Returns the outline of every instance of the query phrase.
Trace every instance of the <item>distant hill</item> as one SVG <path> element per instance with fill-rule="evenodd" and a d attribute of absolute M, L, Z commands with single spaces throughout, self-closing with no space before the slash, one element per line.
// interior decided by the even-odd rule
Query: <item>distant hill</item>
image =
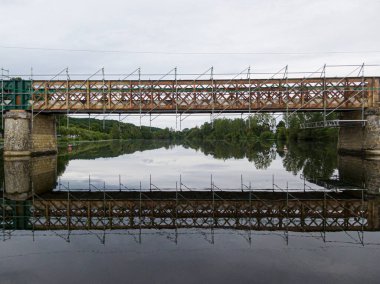
<path fill-rule="evenodd" d="M 121 122 L 114 120 L 105 120 L 103 125 L 103 120 L 91 118 L 90 119 L 84 118 L 79 118 L 69 117 L 69 127 L 67 127 L 67 116 L 57 116 L 57 132 L 60 138 L 64 140 L 70 139 L 87 140 L 124 139 L 172 139 L 174 136 L 174 131 L 167 128 L 163 129 L 154 127 L 141 126 L 141 127 L 128 123 Z"/>

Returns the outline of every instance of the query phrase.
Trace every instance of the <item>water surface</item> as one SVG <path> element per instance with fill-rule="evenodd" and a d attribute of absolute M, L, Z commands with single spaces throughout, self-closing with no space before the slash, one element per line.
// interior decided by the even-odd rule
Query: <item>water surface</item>
<path fill-rule="evenodd" d="M 3 185 L 1 206 L 0 283 L 106 283 L 110 282 L 147 283 L 354 283 L 361 281 L 376 283 L 380 275 L 378 268 L 380 237 L 379 160 L 337 155 L 335 145 L 301 143 L 288 145 L 258 144 L 197 143 L 193 142 L 173 143 L 166 141 L 105 141 L 61 146 L 57 156 L 4 160 L 0 177 Z"/>

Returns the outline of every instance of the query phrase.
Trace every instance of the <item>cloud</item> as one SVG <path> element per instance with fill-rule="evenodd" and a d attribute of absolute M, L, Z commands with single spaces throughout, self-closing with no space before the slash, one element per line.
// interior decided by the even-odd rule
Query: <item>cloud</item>
<path fill-rule="evenodd" d="M 22 1 L 7 1 L 1 1 L 0 17 L 2 25 L 0 32 L 1 46 L 35 47 L 42 48 L 94 50 L 145 51 L 153 52 L 140 54 L 124 52 L 80 52 L 76 51 L 0 48 L 0 66 L 10 70 L 14 74 L 30 74 L 32 66 L 34 75 L 43 74 L 51 74 L 43 78 L 50 78 L 64 68 L 68 66 L 71 74 L 83 73 L 90 74 L 105 66 L 106 79 L 111 78 L 111 74 L 128 74 L 140 66 L 143 73 L 159 73 L 164 74 L 174 67 L 178 67 L 178 73 L 202 73 L 212 65 L 216 73 L 237 73 L 251 65 L 252 72 L 276 72 L 288 64 L 290 72 L 301 71 L 313 72 L 325 64 L 341 64 L 380 63 L 380 53 L 373 52 L 363 53 L 322 53 L 326 51 L 376 51 L 380 45 L 380 38 L 376 36 L 376 27 L 380 26 L 380 19 L 377 15 L 380 5 L 379 1 L 342 1 L 308 1 L 298 0 L 280 1 L 276 0 L 260 1 L 239 0 L 235 1 L 192 1 L 188 0 L 136 1 L 111 0 L 106 2 L 97 0 L 93 1 L 52 1 L 44 0 Z M 267 54 L 163 54 L 154 52 L 177 52 L 232 53 L 267 52 Z M 335 68 L 330 71 L 331 76 L 347 74 L 347 69 L 339 70 Z M 368 68 L 365 75 L 379 75 L 380 68 Z M 174 127 L 174 119 L 170 123 L 164 122 L 163 125 Z M 161 125 L 161 118 L 154 121 L 153 125 Z M 209 120 L 206 115 L 201 121 Z M 146 76 L 152 80 L 156 77 Z"/>

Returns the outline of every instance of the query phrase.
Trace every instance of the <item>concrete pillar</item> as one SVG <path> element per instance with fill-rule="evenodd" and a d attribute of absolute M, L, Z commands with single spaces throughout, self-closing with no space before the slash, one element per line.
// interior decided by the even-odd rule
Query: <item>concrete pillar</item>
<path fill-rule="evenodd" d="M 368 109 L 365 113 L 365 118 L 367 121 L 366 125 L 363 127 L 359 125 L 351 127 L 341 127 L 339 130 L 338 147 L 338 151 L 341 153 L 353 154 L 376 155 L 380 155 L 380 109 Z M 352 112 L 347 112 L 343 113 L 341 119 L 344 120 L 361 120 L 361 111 L 354 111 Z"/>
<path fill-rule="evenodd" d="M 380 109 L 372 109 L 366 111 L 366 115 L 367 123 L 365 127 L 363 147 L 365 151 L 365 154 L 370 155 L 380 155 Z"/>
<path fill-rule="evenodd" d="M 5 119 L 4 134 L 4 156 L 24 156 L 57 153 L 57 144 L 55 124 L 55 119 L 53 115 L 39 114 L 33 118 L 33 125 L 32 122 L 32 114 L 23 110 L 13 110 L 7 112 L 4 117 Z"/>
<path fill-rule="evenodd" d="M 4 117 L 4 156 L 26 156 L 31 155 L 30 138 L 31 131 L 30 126 L 31 114 L 27 112 L 23 111 L 14 110 L 6 113 Z"/>

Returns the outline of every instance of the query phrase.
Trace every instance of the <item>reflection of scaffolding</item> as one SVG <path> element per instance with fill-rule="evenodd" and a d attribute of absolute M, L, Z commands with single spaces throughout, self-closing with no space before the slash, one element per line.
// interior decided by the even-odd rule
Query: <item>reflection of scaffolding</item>
<path fill-rule="evenodd" d="M 361 227 L 361 230 L 357 230 L 359 241 L 364 246 L 364 229 L 368 224 L 368 218 L 363 217 L 368 213 L 368 208 L 365 208 L 364 199 L 364 192 L 362 189 L 361 194 L 361 201 L 360 205 L 347 204 L 331 193 L 324 191 L 323 194 L 323 203 L 316 206 L 323 209 L 316 213 L 319 218 L 319 225 L 323 225 L 323 230 L 320 230 L 324 243 L 326 240 L 326 226 L 331 226 L 332 221 L 338 231 L 339 229 L 346 234 L 355 242 L 358 241 L 347 231 L 355 231 L 347 229 L 348 223 L 354 224 Z M 286 193 L 286 209 L 287 213 L 286 220 L 287 222 L 285 236 L 288 242 L 289 226 L 294 226 L 300 221 L 292 219 L 288 212 L 294 211 L 289 202 L 289 197 L 301 204 L 301 210 L 314 210 L 309 204 L 302 204 L 302 200 L 298 198 L 288 190 L 288 184 L 285 190 L 274 183 L 275 187 L 285 193 Z M 332 220 L 331 215 L 330 217 L 331 212 L 342 213 L 345 215 L 344 220 Z M 309 222 L 318 222 L 312 218 L 306 217 Z M 305 226 L 300 227 L 306 232 Z M 330 200 L 335 204 L 333 205 L 329 204 Z M 296 211 L 300 210 L 296 207 Z"/>
<path fill-rule="evenodd" d="M 4 240 L 11 237 L 15 230 L 31 230 L 33 234 L 37 231 L 51 231 L 56 236 L 68 241 L 73 233 L 84 230 L 104 243 L 107 234 L 122 230 L 135 238 L 141 244 L 141 237 L 144 231 L 153 229 L 168 230 L 167 238 L 176 242 L 181 230 L 190 229 L 198 231 L 210 243 L 215 243 L 214 235 L 217 230 L 232 230 L 243 237 L 250 243 L 253 235 L 261 231 L 279 231 L 288 244 L 290 234 L 298 233 L 328 242 L 326 232 L 342 232 L 354 243 L 364 244 L 364 231 L 379 231 L 379 222 L 377 218 L 380 203 L 374 199 L 366 199 L 363 191 L 346 191 L 336 192 L 326 189 L 314 189 L 304 183 L 304 189 L 290 190 L 287 185 L 285 189 L 276 184 L 273 176 L 273 188 L 264 191 L 252 188 L 251 182 L 245 184 L 241 175 L 241 186 L 237 190 L 227 191 L 217 186 L 211 174 L 209 187 L 202 190 L 197 190 L 185 184 L 181 175 L 174 190 L 162 189 L 149 178 L 150 186 L 144 190 L 141 185 L 136 189 L 127 188 L 119 175 L 119 190 L 107 190 L 104 182 L 99 186 L 88 176 L 88 189 L 79 191 L 70 189 L 70 182 L 65 185 L 59 181 L 59 190 L 40 195 L 33 193 L 31 200 L 21 201 L 12 201 L 2 198 L 2 235 Z M 354 232 L 358 234 L 358 238 L 354 238 Z M 314 234 L 319 232 L 320 238 Z"/>
<path fill-rule="evenodd" d="M 35 195 L 32 213 L 25 216 L 30 216 L 29 225 L 33 224 L 34 229 L 125 229 L 150 228 L 208 228 L 212 226 L 216 228 L 232 228 L 242 230 L 284 230 L 286 226 L 292 231 L 319 231 L 323 229 L 330 231 L 350 230 L 357 231 L 363 229 L 372 230 L 367 219 L 369 215 L 367 201 L 357 198 L 342 197 L 338 194 L 328 193 L 309 193 L 305 196 L 287 191 L 274 193 L 252 192 L 217 192 L 213 191 L 204 192 L 144 192 L 96 194 L 92 193 L 69 192 L 61 194 L 53 194 L 47 197 Z M 8 215 L 16 212 L 7 211 Z M 359 217 L 365 221 L 360 222 Z"/>
<path fill-rule="evenodd" d="M 288 243 L 290 232 L 298 232 L 315 237 L 315 232 L 321 233 L 323 241 L 327 242 L 326 237 L 326 232 L 343 232 L 355 243 L 364 244 L 364 231 L 380 230 L 371 219 L 374 213 L 370 211 L 373 205 L 371 200 L 365 200 L 363 195 L 359 198 L 354 198 L 350 195 L 324 192 L 314 193 L 291 193 L 285 189 L 279 188 L 282 192 L 269 193 L 250 190 L 242 192 L 231 192 L 219 191 L 215 185 L 211 184 L 213 190 L 206 192 L 179 192 L 138 192 L 88 193 L 67 191 L 62 193 L 38 196 L 34 195 L 32 202 L 27 201 L 16 204 L 2 198 L 2 205 L 3 213 L 2 217 L 3 233 L 4 240 L 10 237 L 16 228 L 16 219 L 21 223 L 28 224 L 23 229 L 35 231 L 50 231 L 67 241 L 76 230 L 84 230 L 98 238 L 104 244 L 106 234 L 112 234 L 112 230 L 121 233 L 126 231 L 128 235 L 137 236 L 136 241 L 141 242 L 141 234 L 147 229 L 174 230 L 174 234 L 169 233 L 167 237 L 177 242 L 180 229 L 192 228 L 199 231 L 210 243 L 214 243 L 215 230 L 225 229 L 234 231 L 245 237 L 244 232 L 248 232 L 248 241 L 251 242 L 251 234 L 259 234 L 258 231 L 279 231 L 285 233 L 285 238 Z M 352 236 L 352 232 L 358 232 L 359 241 Z M 207 229 L 211 234 L 211 239 L 208 239 Z M 22 206 L 22 211 L 14 208 Z M 17 212 L 25 212 L 20 217 Z M 65 229 L 68 236 L 63 235 Z"/>
<path fill-rule="evenodd" d="M 290 72 L 288 66 L 275 73 L 268 73 L 252 72 L 249 68 L 237 74 L 216 74 L 212 67 L 206 72 L 202 74 L 179 74 L 176 67 L 166 74 L 142 74 L 138 68 L 138 79 L 123 78 L 115 79 L 115 74 L 109 74 L 106 81 L 104 67 L 85 79 L 72 79 L 79 74 L 69 74 L 66 68 L 67 79 L 60 81 L 56 74 L 51 80 L 31 80 L 31 105 L 36 111 L 53 112 L 83 112 L 112 113 L 127 112 L 139 114 L 164 113 L 183 113 L 206 112 L 218 115 L 222 112 L 248 113 L 260 111 L 274 111 L 323 110 L 327 116 L 337 109 L 362 109 L 374 104 L 373 91 L 377 91 L 378 85 L 375 77 L 364 77 L 364 65 L 352 65 L 353 70 L 342 77 L 337 77 L 328 70 L 350 66 L 323 65 L 322 71 L 304 72 Z M 5 96 L 18 95 L 9 90 L 4 90 Z M 210 78 L 200 78 L 210 71 Z M 174 73 L 174 78 L 169 80 L 165 78 Z M 37 78 L 41 76 L 34 73 L 33 78 Z M 136 70 L 129 75 L 136 76 Z M 373 67 L 378 65 L 366 65 L 366 67 Z M 150 79 L 140 79 L 146 76 Z M 192 80 L 187 78 L 193 76 Z"/>

